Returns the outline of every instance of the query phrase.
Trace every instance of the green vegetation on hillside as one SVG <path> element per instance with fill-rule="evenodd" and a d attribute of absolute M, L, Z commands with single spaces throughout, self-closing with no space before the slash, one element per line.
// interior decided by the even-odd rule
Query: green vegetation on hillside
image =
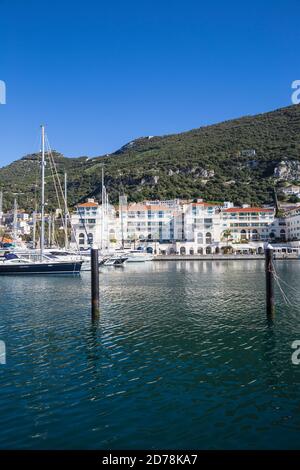
<path fill-rule="evenodd" d="M 73 205 L 89 196 L 99 197 L 101 190 L 101 169 L 104 165 L 106 185 L 112 202 L 117 202 L 119 193 L 124 191 L 131 201 L 159 198 L 192 198 L 201 197 L 207 200 L 230 200 L 238 204 L 244 203 L 259 204 L 273 202 L 273 189 L 278 181 L 274 176 L 274 169 L 280 161 L 300 161 L 300 105 L 295 105 L 268 113 L 240 118 L 174 135 L 137 139 L 109 156 L 90 159 L 86 157 L 74 158 L 65 158 L 60 154 L 54 153 L 59 172 L 62 176 L 65 170 L 68 174 L 69 205 Z M 27 209 L 33 209 L 39 174 L 39 155 L 33 154 L 0 169 L 0 187 L 4 192 L 5 208 L 11 207 L 15 192 L 19 194 L 19 205 Z M 47 195 L 49 207 L 56 207 L 55 194 L 50 175 L 50 169 L 47 167 Z M 255 156 L 244 150 L 255 149 Z"/>

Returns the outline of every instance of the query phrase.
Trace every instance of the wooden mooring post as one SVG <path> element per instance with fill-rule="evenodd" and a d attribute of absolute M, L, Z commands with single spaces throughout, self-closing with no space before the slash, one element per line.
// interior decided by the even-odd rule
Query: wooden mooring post
<path fill-rule="evenodd" d="M 99 270 L 98 253 L 98 249 L 91 248 L 91 293 L 92 315 L 92 319 L 93 321 L 98 319 L 100 314 L 99 291 Z"/>
<path fill-rule="evenodd" d="M 265 262 L 266 284 L 266 313 L 269 318 L 273 316 L 275 312 L 274 286 L 274 277 L 273 254 L 273 249 L 268 245 L 265 250 Z"/>

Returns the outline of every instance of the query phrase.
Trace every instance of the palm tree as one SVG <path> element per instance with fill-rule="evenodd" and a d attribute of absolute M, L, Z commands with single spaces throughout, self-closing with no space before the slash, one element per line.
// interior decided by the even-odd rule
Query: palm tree
<path fill-rule="evenodd" d="M 226 231 L 225 229 L 222 235 L 222 238 L 226 238 L 227 242 L 227 246 L 228 245 L 229 239 L 232 235 L 231 231 L 230 229 L 226 229 Z"/>

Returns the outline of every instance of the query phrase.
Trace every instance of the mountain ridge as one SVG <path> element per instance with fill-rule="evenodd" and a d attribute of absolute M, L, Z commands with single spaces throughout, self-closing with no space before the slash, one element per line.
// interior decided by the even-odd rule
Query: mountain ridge
<path fill-rule="evenodd" d="M 68 174 L 68 203 L 72 206 L 90 196 L 99 197 L 101 188 L 101 171 L 104 166 L 106 185 L 112 202 L 117 202 L 119 193 L 127 193 L 131 201 L 139 201 L 146 199 L 168 199 L 176 197 L 189 198 L 202 197 L 207 200 L 231 200 L 235 203 L 264 204 L 273 202 L 274 185 L 279 188 L 287 182 L 300 180 L 300 170 L 298 175 L 297 165 L 293 164 L 293 172 L 280 172 L 287 177 L 278 177 L 276 170 L 281 162 L 300 162 L 300 105 L 294 105 L 253 116 L 246 116 L 209 125 L 176 134 L 140 137 L 126 144 L 111 154 L 94 157 L 64 157 L 61 153 L 53 151 L 60 175 L 66 170 Z M 4 193 L 5 208 L 11 207 L 15 192 L 19 194 L 19 205 L 29 210 L 33 209 L 38 195 L 39 161 L 39 153 L 25 156 L 0 169 L 0 187 Z M 54 188 L 51 187 L 49 167 L 46 171 L 46 192 L 49 208 L 55 207 Z"/>

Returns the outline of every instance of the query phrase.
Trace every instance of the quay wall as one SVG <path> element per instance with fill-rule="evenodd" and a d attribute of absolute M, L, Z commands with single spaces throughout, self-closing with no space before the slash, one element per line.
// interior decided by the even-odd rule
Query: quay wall
<path fill-rule="evenodd" d="M 264 254 L 246 254 L 242 255 L 236 254 L 237 255 L 231 254 L 226 255 L 222 254 L 214 254 L 200 255 L 195 254 L 195 255 L 154 255 L 154 261 L 193 261 L 191 260 L 207 261 L 211 260 L 218 261 L 241 260 L 264 260 L 265 257 Z M 288 260 L 299 260 L 298 256 L 295 254 L 280 254 L 276 253 L 275 259 Z"/>

